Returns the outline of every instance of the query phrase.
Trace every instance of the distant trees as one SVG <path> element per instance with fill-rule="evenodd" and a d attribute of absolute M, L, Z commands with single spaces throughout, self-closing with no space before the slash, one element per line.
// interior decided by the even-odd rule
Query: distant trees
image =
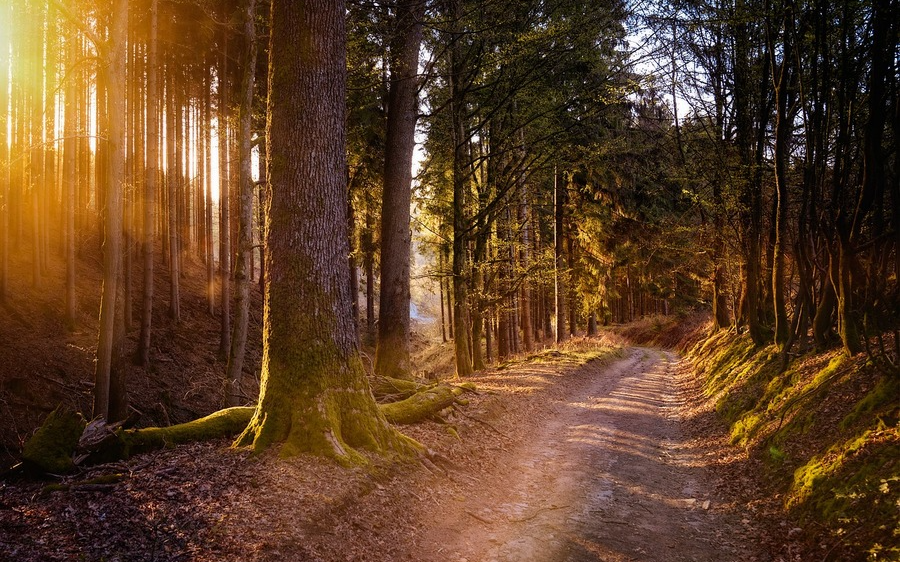
<path fill-rule="evenodd" d="M 712 307 L 716 329 L 746 330 L 757 344 L 775 343 L 785 355 L 795 347 L 840 345 L 848 353 L 866 351 L 885 365 L 897 365 L 894 340 L 900 342 L 898 131 L 898 7 L 896 2 L 718 0 L 700 4 L 644 4 L 635 21 L 652 29 L 654 73 L 628 62 L 623 3 L 578 1 L 494 2 L 399 0 L 346 5 L 348 82 L 345 142 L 333 139 L 343 155 L 341 211 L 332 227 L 344 239 L 347 299 L 333 302 L 349 311 L 348 338 L 375 345 L 375 372 L 410 378 L 410 203 L 416 204 L 421 250 L 431 256 L 439 293 L 442 336 L 453 340 L 458 375 L 467 375 L 494 361 L 597 326 L 701 304 Z M 223 403 L 243 402 L 244 356 L 256 284 L 280 283 L 277 262 L 272 276 L 263 265 L 262 210 L 276 194 L 255 171 L 271 159 L 261 134 L 273 117 L 262 109 L 269 52 L 257 39 L 268 35 L 269 3 L 244 0 L 91 4 L 29 0 L 8 17 L 0 35 L 0 299 L 14 307 L 22 269 L 33 287 L 65 294 L 62 316 L 73 330 L 98 311 L 96 412 L 112 419 L 126 415 L 127 345 L 142 369 L 153 368 L 157 330 L 178 329 L 194 285 L 203 287 L 204 311 L 218 317 Z M 75 283 L 88 270 L 103 276 L 100 310 L 85 311 Z M 426 158 L 414 191 L 410 167 L 420 101 Z"/>
<path fill-rule="evenodd" d="M 785 353 L 798 341 L 822 347 L 837 340 L 848 354 L 868 349 L 874 358 L 887 364 L 897 362 L 882 334 L 895 331 L 900 288 L 891 276 L 900 261 L 893 233 L 898 219 L 896 157 L 896 117 L 900 71 L 897 66 L 898 7 L 895 2 L 860 3 L 851 0 L 835 3 L 782 1 L 764 5 L 752 0 L 679 6 L 660 5 L 643 14 L 643 21 L 659 30 L 674 29 L 677 33 L 658 33 L 660 54 L 675 52 L 674 58 L 659 55 L 660 68 L 680 69 L 681 77 L 676 96 L 692 108 L 684 125 L 703 134 L 685 139 L 685 165 L 671 170 L 673 178 L 691 169 L 707 171 L 691 180 L 697 188 L 697 221 L 713 228 L 713 273 L 715 297 L 724 291 L 740 296 L 733 311 L 733 324 L 749 331 L 756 343 L 776 342 Z M 721 313 L 725 299 L 715 298 L 718 326 L 724 326 L 729 316 Z M 727 264 L 740 264 L 740 274 Z"/>
<path fill-rule="evenodd" d="M 434 75 L 426 89 L 428 105 L 424 207 L 431 217 L 432 230 L 446 236 L 438 245 L 450 250 L 448 275 L 452 283 L 452 307 L 446 307 L 452 320 L 458 374 L 464 376 L 485 365 L 485 358 L 504 358 L 547 338 L 552 316 L 561 330 L 571 330 L 570 319 L 581 323 L 580 310 L 572 317 L 554 303 L 554 277 L 546 275 L 556 269 L 566 279 L 578 248 L 573 236 L 560 235 L 561 260 L 553 261 L 554 165 L 567 177 L 580 168 L 580 153 L 590 141 L 597 117 L 624 94 L 616 76 L 621 69 L 621 54 L 616 47 L 623 34 L 621 6 L 616 3 L 553 2 L 545 3 L 471 3 L 456 1 L 440 6 L 428 41 L 434 55 Z M 565 193 L 570 187 L 564 180 L 560 187 Z"/>

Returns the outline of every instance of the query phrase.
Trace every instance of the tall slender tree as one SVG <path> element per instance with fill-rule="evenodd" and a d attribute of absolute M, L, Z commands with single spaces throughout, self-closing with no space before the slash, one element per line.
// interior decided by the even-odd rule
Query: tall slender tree
<path fill-rule="evenodd" d="M 252 221 L 255 186 L 252 176 L 252 147 L 251 143 L 254 91 L 257 52 L 255 22 L 256 15 L 255 0 L 247 0 L 243 7 L 244 29 L 244 57 L 242 61 L 243 75 L 241 87 L 241 102 L 239 112 L 239 148 L 240 152 L 239 173 L 239 210 L 238 253 L 235 266 L 235 316 L 226 376 L 228 391 L 226 400 L 229 405 L 237 405 L 242 401 L 241 386 L 243 366 L 249 327 L 250 296 L 253 243 Z"/>
<path fill-rule="evenodd" d="M 411 169 L 418 109 L 418 64 L 426 0 L 399 0 L 396 7 L 394 34 L 390 47 L 390 81 L 387 104 L 387 125 L 381 235 L 381 279 L 378 336 L 376 350 L 375 370 L 379 375 L 402 378 L 411 378 L 410 353 L 410 259 L 411 245 L 410 212 L 412 182 Z"/>

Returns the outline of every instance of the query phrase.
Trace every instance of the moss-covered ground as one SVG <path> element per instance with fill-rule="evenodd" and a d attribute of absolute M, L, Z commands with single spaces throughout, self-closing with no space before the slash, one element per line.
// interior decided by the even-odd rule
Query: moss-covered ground
<path fill-rule="evenodd" d="M 781 507 L 802 531 L 807 544 L 819 549 L 817 560 L 900 560 L 900 377 L 877 368 L 863 354 L 850 358 L 835 350 L 822 353 L 809 352 L 794 358 L 784 366 L 775 346 L 755 347 L 748 336 L 722 331 L 698 341 L 688 353 L 703 381 L 705 393 L 729 428 L 732 443 L 747 449 L 750 456 L 763 461 L 762 479 L 781 502 Z"/>

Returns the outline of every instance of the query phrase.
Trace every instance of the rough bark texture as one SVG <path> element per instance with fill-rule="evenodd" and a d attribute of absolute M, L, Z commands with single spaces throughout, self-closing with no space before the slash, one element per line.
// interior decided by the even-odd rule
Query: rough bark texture
<path fill-rule="evenodd" d="M 376 349 L 375 370 L 379 375 L 401 378 L 412 378 L 410 360 L 410 262 L 411 242 L 410 219 L 411 187 L 411 167 L 417 111 L 417 78 L 419 49 L 422 37 L 422 19 L 426 3 L 421 0 L 401 0 L 397 6 L 395 37 L 391 44 L 391 76 L 389 84 L 382 215 L 381 248 L 381 282 L 378 334 Z"/>
<path fill-rule="evenodd" d="M 345 152 L 345 10 L 343 1 L 311 0 L 298 1 L 274 0 L 271 8 L 268 116 L 267 124 L 269 183 L 267 187 L 266 264 L 268 279 L 265 291 L 263 337 L 264 347 L 259 405 L 236 445 L 252 445 L 257 451 L 280 442 L 282 456 L 307 452 L 331 456 L 348 463 L 364 461 L 354 448 L 411 453 L 417 446 L 394 430 L 379 411 L 367 383 L 352 322 L 347 261 L 348 243 L 344 230 L 334 226 L 346 224 L 347 195 Z"/>

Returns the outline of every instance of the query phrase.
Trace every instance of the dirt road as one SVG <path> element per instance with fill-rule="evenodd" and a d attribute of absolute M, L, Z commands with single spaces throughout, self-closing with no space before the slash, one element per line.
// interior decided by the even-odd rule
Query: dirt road
<path fill-rule="evenodd" d="M 756 551 L 746 515 L 732 511 L 715 494 L 709 472 L 703 467 L 701 457 L 683 436 L 679 421 L 681 405 L 674 381 L 679 359 L 669 352 L 643 348 L 630 348 L 624 359 L 608 365 L 590 364 L 580 368 L 592 371 L 554 405 L 554 413 L 527 441 L 507 455 L 494 473 L 483 476 L 475 486 L 479 492 L 437 508 L 439 514 L 429 525 L 424 543 L 430 550 L 421 554 L 426 559 L 462 562 L 565 561 L 746 561 L 766 559 Z"/>

